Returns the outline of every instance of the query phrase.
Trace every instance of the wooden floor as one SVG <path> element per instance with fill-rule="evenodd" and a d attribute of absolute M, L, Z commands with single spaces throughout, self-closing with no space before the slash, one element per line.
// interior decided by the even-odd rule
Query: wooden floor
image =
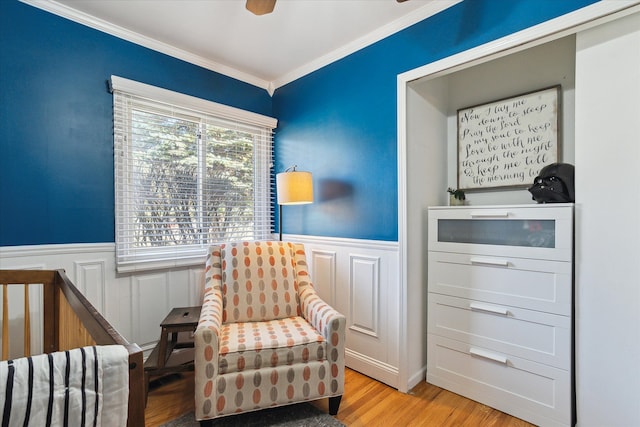
<path fill-rule="evenodd" d="M 383 426 L 387 427 L 402 426 L 461 426 L 530 427 L 533 425 L 491 408 L 424 382 L 419 383 L 409 394 L 402 393 L 377 381 L 347 368 L 345 382 L 345 391 L 337 417 L 346 426 Z M 149 392 L 146 413 L 146 427 L 158 426 L 194 409 L 194 388 L 193 373 L 182 373 L 182 379 L 171 381 Z M 322 409 L 327 411 L 327 403 L 325 399 L 314 403 Z"/>

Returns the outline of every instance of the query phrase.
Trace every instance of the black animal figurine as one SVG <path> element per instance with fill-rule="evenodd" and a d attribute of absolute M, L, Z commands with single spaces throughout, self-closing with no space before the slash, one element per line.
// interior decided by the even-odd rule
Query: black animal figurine
<path fill-rule="evenodd" d="M 574 179 L 575 173 L 573 165 L 566 163 L 554 163 L 546 166 L 541 169 L 532 186 L 527 189 L 532 194 L 532 198 L 539 203 L 558 203 L 575 202 L 575 194 Z"/>

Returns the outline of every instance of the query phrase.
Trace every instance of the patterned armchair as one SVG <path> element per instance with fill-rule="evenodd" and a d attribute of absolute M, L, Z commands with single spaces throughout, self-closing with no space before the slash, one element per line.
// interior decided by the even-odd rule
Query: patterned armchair
<path fill-rule="evenodd" d="M 329 411 L 331 415 L 337 414 L 344 386 L 345 318 L 319 298 L 314 289 L 308 273 L 304 245 L 286 242 L 258 241 L 222 244 L 210 247 L 206 262 L 204 299 L 199 324 L 195 333 L 195 418 L 205 425 L 207 420 L 249 411 L 329 397 Z"/>

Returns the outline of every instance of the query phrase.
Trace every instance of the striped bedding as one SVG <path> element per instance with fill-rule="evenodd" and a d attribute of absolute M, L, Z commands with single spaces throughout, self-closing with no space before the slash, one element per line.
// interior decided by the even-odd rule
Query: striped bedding
<path fill-rule="evenodd" d="M 126 426 L 128 398 L 128 353 L 125 347 L 117 345 L 108 346 L 92 346 L 0 362 L 0 415 L 2 420 L 1 427 L 26 426 L 118 426 Z"/>

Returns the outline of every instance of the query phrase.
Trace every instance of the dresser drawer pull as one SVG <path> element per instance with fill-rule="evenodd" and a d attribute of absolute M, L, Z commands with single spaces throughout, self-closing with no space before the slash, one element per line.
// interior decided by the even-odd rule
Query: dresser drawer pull
<path fill-rule="evenodd" d="M 470 214 L 471 218 L 508 218 L 509 216 L 509 212 L 507 211 L 495 211 L 493 210 L 489 211 L 485 211 L 479 210 L 481 211 L 471 211 Z"/>
<path fill-rule="evenodd" d="M 497 354 L 495 354 L 485 350 L 473 348 L 470 348 L 469 353 L 476 356 L 504 364 L 506 365 L 508 363 L 508 359 L 504 356 Z"/>
<path fill-rule="evenodd" d="M 469 306 L 471 310 L 474 310 L 487 312 L 507 316 L 509 313 L 507 309 L 502 307 L 494 306 L 486 304 L 476 302 L 472 302 Z"/>
<path fill-rule="evenodd" d="M 488 258 L 471 258 L 470 260 L 471 264 L 480 264 L 497 266 L 501 266 L 508 267 L 509 265 L 509 261 L 504 259 Z"/>

